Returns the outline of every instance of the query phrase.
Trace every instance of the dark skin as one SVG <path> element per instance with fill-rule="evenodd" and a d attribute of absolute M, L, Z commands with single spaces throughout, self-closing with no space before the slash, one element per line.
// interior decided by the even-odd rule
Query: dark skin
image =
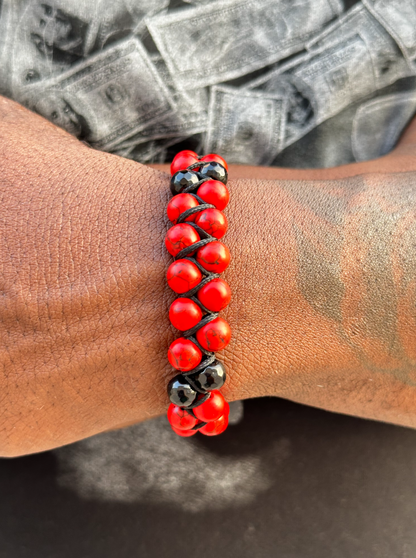
<path fill-rule="evenodd" d="M 170 196 L 167 173 L 89 148 L 49 122 L 6 99 L 0 98 L 0 242 L 1 301 L 0 306 L 0 455 L 13 456 L 46 450 L 107 430 L 158 416 L 167 410 L 166 384 L 174 373 L 167 359 L 167 347 L 179 334 L 169 324 L 168 309 L 175 296 L 166 284 L 165 273 L 172 259 L 162 244 L 169 225 L 165 212 Z M 219 355 L 229 373 L 223 392 L 228 400 L 273 395 L 343 413 L 416 427 L 415 269 L 416 165 L 416 126 L 411 126 L 394 152 L 380 160 L 323 170 L 304 171 L 272 168 L 231 167 L 229 186 L 232 198 L 226 210 L 230 225 L 225 240 L 233 259 L 223 276 L 234 292 L 230 306 L 221 313 L 232 328 L 232 342 Z"/>

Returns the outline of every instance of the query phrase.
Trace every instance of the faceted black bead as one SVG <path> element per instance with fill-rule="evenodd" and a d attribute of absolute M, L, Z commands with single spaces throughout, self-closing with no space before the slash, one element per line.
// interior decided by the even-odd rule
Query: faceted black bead
<path fill-rule="evenodd" d="M 170 188 L 173 195 L 179 194 L 187 187 L 197 183 L 200 179 L 196 173 L 192 171 L 182 170 L 174 174 L 171 179 Z"/>
<path fill-rule="evenodd" d="M 226 373 L 224 365 L 220 361 L 216 360 L 211 364 L 206 367 L 206 368 L 202 370 L 193 377 L 192 377 L 197 387 L 199 387 L 208 391 L 220 389 L 225 382 L 226 378 Z"/>
<path fill-rule="evenodd" d="M 171 402 L 181 407 L 186 407 L 192 404 L 195 400 L 197 396 L 197 392 L 186 382 L 185 378 L 181 375 L 177 375 L 169 382 L 167 390 Z"/>
<path fill-rule="evenodd" d="M 225 184 L 227 183 L 228 175 L 226 169 L 220 164 L 216 162 L 210 162 L 209 164 L 205 165 L 200 169 L 199 173 L 202 178 L 209 177 L 212 179 L 220 181 Z"/>

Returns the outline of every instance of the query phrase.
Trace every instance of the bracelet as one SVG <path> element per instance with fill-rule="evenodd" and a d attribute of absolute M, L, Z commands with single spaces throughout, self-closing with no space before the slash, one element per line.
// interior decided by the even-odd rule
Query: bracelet
<path fill-rule="evenodd" d="M 228 427 L 229 405 L 219 390 L 225 382 L 226 372 L 224 365 L 216 359 L 215 352 L 224 349 L 229 343 L 231 336 L 230 326 L 218 313 L 229 304 L 231 297 L 230 287 L 219 275 L 229 266 L 230 256 L 228 248 L 220 241 L 228 227 L 227 219 L 222 212 L 229 202 L 229 192 L 226 186 L 228 166 L 221 156 L 213 154 L 200 157 L 192 151 L 186 150 L 177 154 L 172 162 L 170 188 L 173 195 L 167 206 L 167 216 L 173 224 L 165 236 L 165 246 L 175 260 L 167 270 L 167 282 L 171 289 L 179 295 L 170 306 L 169 317 L 173 326 L 182 332 L 182 336 L 171 343 L 168 352 L 169 363 L 179 372 L 168 384 L 168 395 L 171 402 L 167 415 L 173 431 L 184 438 L 194 435 L 198 432 L 213 437 L 223 432 Z"/>

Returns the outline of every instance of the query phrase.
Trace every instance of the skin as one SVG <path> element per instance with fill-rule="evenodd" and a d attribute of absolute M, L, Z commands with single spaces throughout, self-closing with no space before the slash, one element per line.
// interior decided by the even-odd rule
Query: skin
<path fill-rule="evenodd" d="M 165 413 L 168 406 L 166 385 L 174 373 L 167 359 L 167 347 L 180 334 L 169 324 L 168 308 L 176 296 L 166 284 L 165 273 L 172 260 L 163 243 L 169 224 L 165 212 L 170 196 L 167 173 L 89 148 L 67 133 L 9 100 L 0 99 L 0 455 L 13 456 L 42 451 Z M 271 394 L 329 410 L 412 427 L 416 427 L 415 256 L 416 176 L 416 126 L 412 124 L 393 153 L 376 161 L 314 171 L 230 166 L 231 200 L 225 211 L 230 226 L 224 239 L 233 259 L 222 277 L 230 284 L 233 295 L 230 305 L 220 313 L 232 328 L 232 342 L 218 355 L 228 370 L 228 380 L 222 391 L 228 401 Z"/>

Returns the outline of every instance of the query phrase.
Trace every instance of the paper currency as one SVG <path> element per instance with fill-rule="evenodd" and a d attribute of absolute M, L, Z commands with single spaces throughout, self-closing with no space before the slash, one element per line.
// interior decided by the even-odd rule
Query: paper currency
<path fill-rule="evenodd" d="M 92 57 L 84 63 L 39 88 L 28 89 L 26 103 L 34 110 L 78 137 L 86 140 L 98 149 L 107 150 L 165 116 L 175 108 L 172 98 L 140 42 L 136 39 L 129 39 Z"/>
<path fill-rule="evenodd" d="M 408 63 L 404 58 L 396 42 L 364 7 L 360 6 L 342 18 L 342 23 L 336 23 L 319 37 L 309 47 L 311 51 L 288 64 L 250 83 L 248 87 L 273 92 L 289 91 L 289 99 L 286 129 L 285 146 L 290 145 L 322 122 L 334 116 L 352 103 L 383 88 L 403 77 L 410 75 L 412 71 Z"/>
<path fill-rule="evenodd" d="M 214 86 L 212 89 L 205 152 L 219 152 L 230 162 L 257 165 L 268 165 L 281 148 L 283 139 L 286 107 L 286 97 L 268 93 L 234 89 L 228 87 Z"/>
<path fill-rule="evenodd" d="M 406 54 L 413 62 L 416 58 L 416 4 L 415 0 L 363 0 L 363 3 L 386 29 L 391 33 Z"/>
<path fill-rule="evenodd" d="M 18 98 L 20 89 L 37 81 L 48 79 L 66 71 L 92 54 L 131 34 L 138 24 L 147 15 L 156 13 L 168 6 L 168 0 L 152 0 L 151 4 L 144 0 L 5 0 L 0 21 L 0 45 L 5 49 L 5 58 L 3 62 L 7 63 L 10 83 L 10 91 L 13 98 Z"/>
<path fill-rule="evenodd" d="M 364 161 L 377 158 L 387 154 L 395 147 L 404 129 L 416 112 L 416 92 L 398 93 L 379 97 L 361 105 L 358 109 L 353 121 L 351 142 L 354 156 L 356 161 Z"/>
<path fill-rule="evenodd" d="M 130 159 L 146 164 L 157 163 L 161 164 L 165 162 L 167 157 L 167 149 L 171 146 L 182 141 L 187 138 L 181 137 L 177 137 L 178 138 L 160 139 L 154 140 L 132 147 L 130 151 L 125 156 Z"/>
<path fill-rule="evenodd" d="M 205 131 L 207 127 L 208 105 L 209 99 L 207 89 L 200 89 L 192 91 L 193 95 L 176 90 L 169 72 L 160 55 L 152 55 L 151 59 L 170 93 L 174 102 L 176 108 L 160 120 L 148 126 L 117 146 L 120 149 L 146 143 L 152 140 L 167 138 L 187 137 Z"/>
<path fill-rule="evenodd" d="M 325 24 L 342 12 L 342 3 L 338 0 L 217 0 L 204 6 L 192 7 L 169 14 L 157 16 L 147 19 L 147 26 L 170 71 L 179 90 L 186 90 L 199 88 L 233 79 L 262 68 L 302 49 L 305 42 Z"/>
<path fill-rule="evenodd" d="M 189 4 L 198 5 L 205 5 L 211 2 L 211 0 L 182 0 L 185 2 Z"/>

